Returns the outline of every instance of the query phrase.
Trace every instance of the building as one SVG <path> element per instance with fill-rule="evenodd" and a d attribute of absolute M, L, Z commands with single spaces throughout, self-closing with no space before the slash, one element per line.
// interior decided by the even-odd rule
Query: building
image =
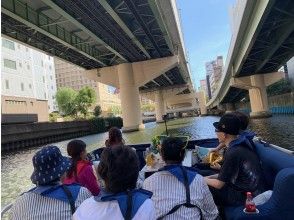
<path fill-rule="evenodd" d="M 218 87 L 219 83 L 220 80 L 223 73 L 223 57 L 221 56 L 217 56 L 217 59 L 206 63 L 206 76 L 207 90 L 207 94 L 210 100 L 213 96 L 214 96 Z"/>
<path fill-rule="evenodd" d="M 206 95 L 207 93 L 207 86 L 206 79 L 202 79 L 204 80 L 200 80 L 200 87 L 197 89 L 200 91 L 204 91 Z"/>
<path fill-rule="evenodd" d="M 15 123 L 20 123 L 38 121 L 48 121 L 48 113 L 57 110 L 57 106 L 55 101 L 56 87 L 54 61 L 52 57 L 6 38 L 2 37 L 2 50 L 1 69 L 2 77 L 1 79 L 2 83 L 1 98 L 3 123 L 10 123 L 10 119 Z"/>
<path fill-rule="evenodd" d="M 293 87 L 294 87 L 294 57 L 292 57 L 287 63 L 287 65 L 288 77 L 291 82 Z"/>
<path fill-rule="evenodd" d="M 119 90 L 113 87 L 91 80 L 84 76 L 84 69 L 80 67 L 61 60 L 55 57 L 55 68 L 56 76 L 57 88 L 65 87 L 69 87 L 77 91 L 81 89 L 86 86 L 92 87 L 96 93 L 96 101 L 95 105 L 100 105 L 103 113 L 104 114 L 111 113 L 109 112 L 113 111 L 117 112 L 121 105 L 119 94 Z"/>

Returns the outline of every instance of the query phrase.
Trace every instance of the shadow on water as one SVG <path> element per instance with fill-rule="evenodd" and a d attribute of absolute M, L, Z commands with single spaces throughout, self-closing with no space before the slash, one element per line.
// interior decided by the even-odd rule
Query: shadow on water
<path fill-rule="evenodd" d="M 32 185 L 30 178 L 33 169 L 31 161 L 34 154 L 40 147 L 35 148 L 31 148 L 14 152 L 2 154 L 1 186 L 1 207 L 13 201 L 21 193 L 28 190 Z M 249 127 L 265 140 L 271 143 L 290 149 L 294 150 L 294 116 L 274 115 L 272 118 L 251 120 Z M 208 117 L 203 117 L 187 118 L 172 120 L 167 123 L 169 134 L 180 134 L 189 135 L 193 139 L 203 139 L 216 137 L 212 123 L 219 120 L 219 117 L 210 116 Z M 151 142 L 152 137 L 162 134 L 165 134 L 165 127 L 164 123 L 158 124 L 155 122 L 145 123 L 145 129 L 140 131 L 122 134 L 127 144 L 144 143 Z M 87 144 L 87 150 L 91 151 L 99 147 L 104 146 L 104 143 L 108 135 L 107 133 L 102 133 L 100 134 L 92 135 L 79 138 Z M 63 154 L 66 155 L 66 147 L 69 140 L 51 144 L 58 146 Z"/>

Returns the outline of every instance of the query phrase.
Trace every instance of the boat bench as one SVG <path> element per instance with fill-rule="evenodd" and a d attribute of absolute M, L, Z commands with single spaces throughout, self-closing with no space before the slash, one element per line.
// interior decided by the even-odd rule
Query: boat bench
<path fill-rule="evenodd" d="M 266 182 L 267 190 L 273 190 L 272 196 L 266 203 L 256 206 L 260 213 L 256 214 L 247 214 L 243 212 L 244 206 L 234 207 L 225 207 L 225 214 L 226 220 L 280 220 L 278 219 L 287 220 L 294 220 L 294 155 L 290 153 L 283 152 L 270 146 L 269 144 L 259 141 L 255 142 L 256 150 L 261 161 L 263 174 Z"/>

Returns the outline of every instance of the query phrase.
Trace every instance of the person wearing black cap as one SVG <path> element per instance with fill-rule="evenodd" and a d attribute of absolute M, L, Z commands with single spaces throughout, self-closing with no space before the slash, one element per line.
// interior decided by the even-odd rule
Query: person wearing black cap
<path fill-rule="evenodd" d="M 10 219 L 15 220 L 72 220 L 72 215 L 77 207 L 86 199 L 92 196 L 92 195 L 87 189 L 76 184 L 62 185 L 60 180 L 65 177 L 66 171 L 70 170 L 71 164 L 70 158 L 63 157 L 58 147 L 54 146 L 45 146 L 35 154 L 32 159 L 34 170 L 31 176 L 31 182 L 37 186 L 24 193 L 19 197 L 17 198 L 11 210 L 11 214 Z"/>
<path fill-rule="evenodd" d="M 228 149 L 225 154 L 223 164 L 220 168 L 220 172 L 216 178 L 206 177 L 205 179 L 211 190 L 216 204 L 221 206 L 230 205 L 237 205 L 244 204 L 246 197 L 246 192 L 252 192 L 255 196 L 262 191 L 261 170 L 259 160 L 256 154 L 247 144 L 246 137 L 239 135 L 241 123 L 237 116 L 233 114 L 226 114 L 221 117 L 220 121 L 213 123 L 219 142 L 225 144 Z"/>

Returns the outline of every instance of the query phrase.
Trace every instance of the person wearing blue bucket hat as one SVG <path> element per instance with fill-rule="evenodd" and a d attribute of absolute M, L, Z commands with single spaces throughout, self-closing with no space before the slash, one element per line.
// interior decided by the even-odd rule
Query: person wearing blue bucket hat
<path fill-rule="evenodd" d="M 9 219 L 16 220 L 68 220 L 72 219 L 72 215 L 77 207 L 86 199 L 92 196 L 90 192 L 87 189 L 76 184 L 72 184 L 66 185 L 61 183 L 62 178 L 64 178 L 71 165 L 70 159 L 62 155 L 58 147 L 54 146 L 45 146 L 34 155 L 32 160 L 34 169 L 31 178 L 32 183 L 37 186 L 24 193 L 19 197 L 16 200 L 11 210 L 11 218 Z"/>

